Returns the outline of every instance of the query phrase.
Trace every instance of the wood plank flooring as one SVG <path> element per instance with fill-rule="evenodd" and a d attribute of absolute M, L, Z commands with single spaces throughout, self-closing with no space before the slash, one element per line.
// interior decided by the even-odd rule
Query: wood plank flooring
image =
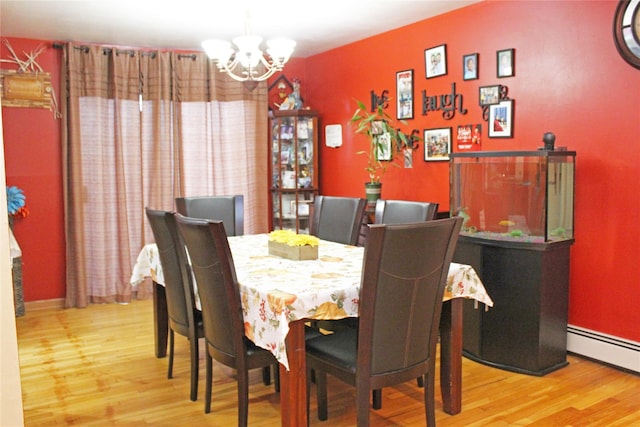
<path fill-rule="evenodd" d="M 237 421 L 236 386 L 232 371 L 215 364 L 212 412 L 204 415 L 204 348 L 201 344 L 201 363 L 198 402 L 189 401 L 189 352 L 187 340 L 177 335 L 173 380 L 166 379 L 167 359 L 156 359 L 153 352 L 152 301 L 146 300 L 124 305 L 93 305 L 85 309 L 61 309 L 27 310 L 26 315 L 17 319 L 25 421 L 25 426 L 235 426 Z M 569 366 L 544 377 L 535 377 L 503 371 L 463 359 L 463 412 L 453 417 L 443 412 L 439 390 L 436 394 L 436 418 L 440 426 L 640 426 L 640 376 L 570 355 Z M 383 390 L 383 409 L 371 412 L 371 426 L 420 426 L 425 424 L 422 389 L 411 383 Z M 315 390 L 312 386 L 310 426 L 355 426 L 354 389 L 329 377 L 329 421 L 318 422 L 315 410 Z M 260 371 L 252 373 L 250 391 L 249 426 L 280 426 L 279 398 L 272 388 L 262 385 Z"/>

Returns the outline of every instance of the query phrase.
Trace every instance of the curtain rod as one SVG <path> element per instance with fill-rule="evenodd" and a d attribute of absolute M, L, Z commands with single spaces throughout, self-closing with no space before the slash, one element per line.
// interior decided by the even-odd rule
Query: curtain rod
<path fill-rule="evenodd" d="M 155 58 L 157 54 L 157 51 L 139 51 L 129 49 L 117 50 L 116 48 L 116 54 L 125 53 L 131 55 L 129 56 L 134 56 L 138 52 L 143 56 L 150 56 L 153 58 Z M 81 45 L 79 46 L 74 46 L 75 49 L 82 50 L 86 53 L 90 47 L 85 45 Z M 101 47 L 104 55 L 112 52 L 115 48 L 106 47 Z M 63 49 L 64 44 L 56 42 L 55 41 L 52 45 L 53 48 L 58 49 Z"/>

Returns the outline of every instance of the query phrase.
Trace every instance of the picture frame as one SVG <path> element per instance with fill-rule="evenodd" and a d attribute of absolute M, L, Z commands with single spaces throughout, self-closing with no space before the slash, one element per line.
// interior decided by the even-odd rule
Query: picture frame
<path fill-rule="evenodd" d="M 479 86 L 479 105 L 482 106 L 494 105 L 500 103 L 500 85 L 492 85 L 488 86 Z"/>
<path fill-rule="evenodd" d="M 310 203 L 313 203 L 309 200 L 290 200 L 290 215 L 296 215 L 300 217 L 309 216 L 310 212 Z"/>
<path fill-rule="evenodd" d="M 447 127 L 443 128 L 424 129 L 424 161 L 448 161 L 451 150 L 452 127 Z"/>
<path fill-rule="evenodd" d="M 500 78 L 511 77 L 515 76 L 515 49 L 505 49 L 503 50 L 498 50 L 496 53 L 496 63 L 497 77 Z"/>
<path fill-rule="evenodd" d="M 376 152 L 376 159 L 379 161 L 392 161 L 391 142 L 391 136 L 388 132 L 384 132 L 376 136 L 377 149 Z"/>
<path fill-rule="evenodd" d="M 470 53 L 472 54 L 463 55 L 463 80 L 475 80 L 479 78 L 479 53 Z"/>
<path fill-rule="evenodd" d="M 373 121 L 372 124 L 371 131 L 373 135 L 379 135 L 383 133 L 384 126 L 384 122 L 381 120 L 376 120 L 378 121 Z"/>
<path fill-rule="evenodd" d="M 280 152 L 280 163 L 284 165 L 290 163 L 290 151 L 286 149 Z"/>
<path fill-rule="evenodd" d="M 503 100 L 497 104 L 489 106 L 489 111 L 488 136 L 491 138 L 513 138 L 514 106 L 514 100 Z"/>
<path fill-rule="evenodd" d="M 447 65 L 446 44 L 442 44 L 431 48 L 425 49 L 425 74 L 427 79 L 445 75 L 447 74 Z"/>
<path fill-rule="evenodd" d="M 413 82 L 414 78 L 414 70 L 411 69 L 396 72 L 396 89 L 397 111 L 397 120 L 414 119 L 414 86 Z"/>
<path fill-rule="evenodd" d="M 283 73 L 268 87 L 269 110 L 279 110 L 280 105 L 284 102 L 288 95 L 293 92 L 293 86 Z"/>

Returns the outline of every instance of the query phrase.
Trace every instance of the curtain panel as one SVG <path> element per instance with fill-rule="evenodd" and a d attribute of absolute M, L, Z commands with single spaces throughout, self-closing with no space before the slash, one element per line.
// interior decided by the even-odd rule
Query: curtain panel
<path fill-rule="evenodd" d="M 88 46 L 69 43 L 64 46 L 63 77 L 63 108 L 66 112 L 63 133 L 65 224 L 67 247 L 67 276 L 66 307 L 85 307 L 90 303 L 129 302 L 136 290 L 140 298 L 144 289 L 132 289 L 130 279 L 133 265 L 143 245 L 154 240 L 144 214 L 144 206 L 173 211 L 175 197 L 182 196 L 220 194 L 243 194 L 245 202 L 245 232 L 250 233 L 267 232 L 267 90 L 265 82 L 249 93 L 241 84 L 218 72 L 203 53 L 187 54 L 169 51 L 149 51 L 101 46 Z"/>

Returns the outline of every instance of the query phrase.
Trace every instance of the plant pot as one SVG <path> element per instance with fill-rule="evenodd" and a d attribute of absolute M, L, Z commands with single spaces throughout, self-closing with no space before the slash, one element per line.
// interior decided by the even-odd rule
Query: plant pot
<path fill-rule="evenodd" d="M 367 182 L 365 185 L 365 192 L 368 205 L 375 205 L 376 201 L 381 197 L 381 191 L 382 183 L 376 183 Z"/>

